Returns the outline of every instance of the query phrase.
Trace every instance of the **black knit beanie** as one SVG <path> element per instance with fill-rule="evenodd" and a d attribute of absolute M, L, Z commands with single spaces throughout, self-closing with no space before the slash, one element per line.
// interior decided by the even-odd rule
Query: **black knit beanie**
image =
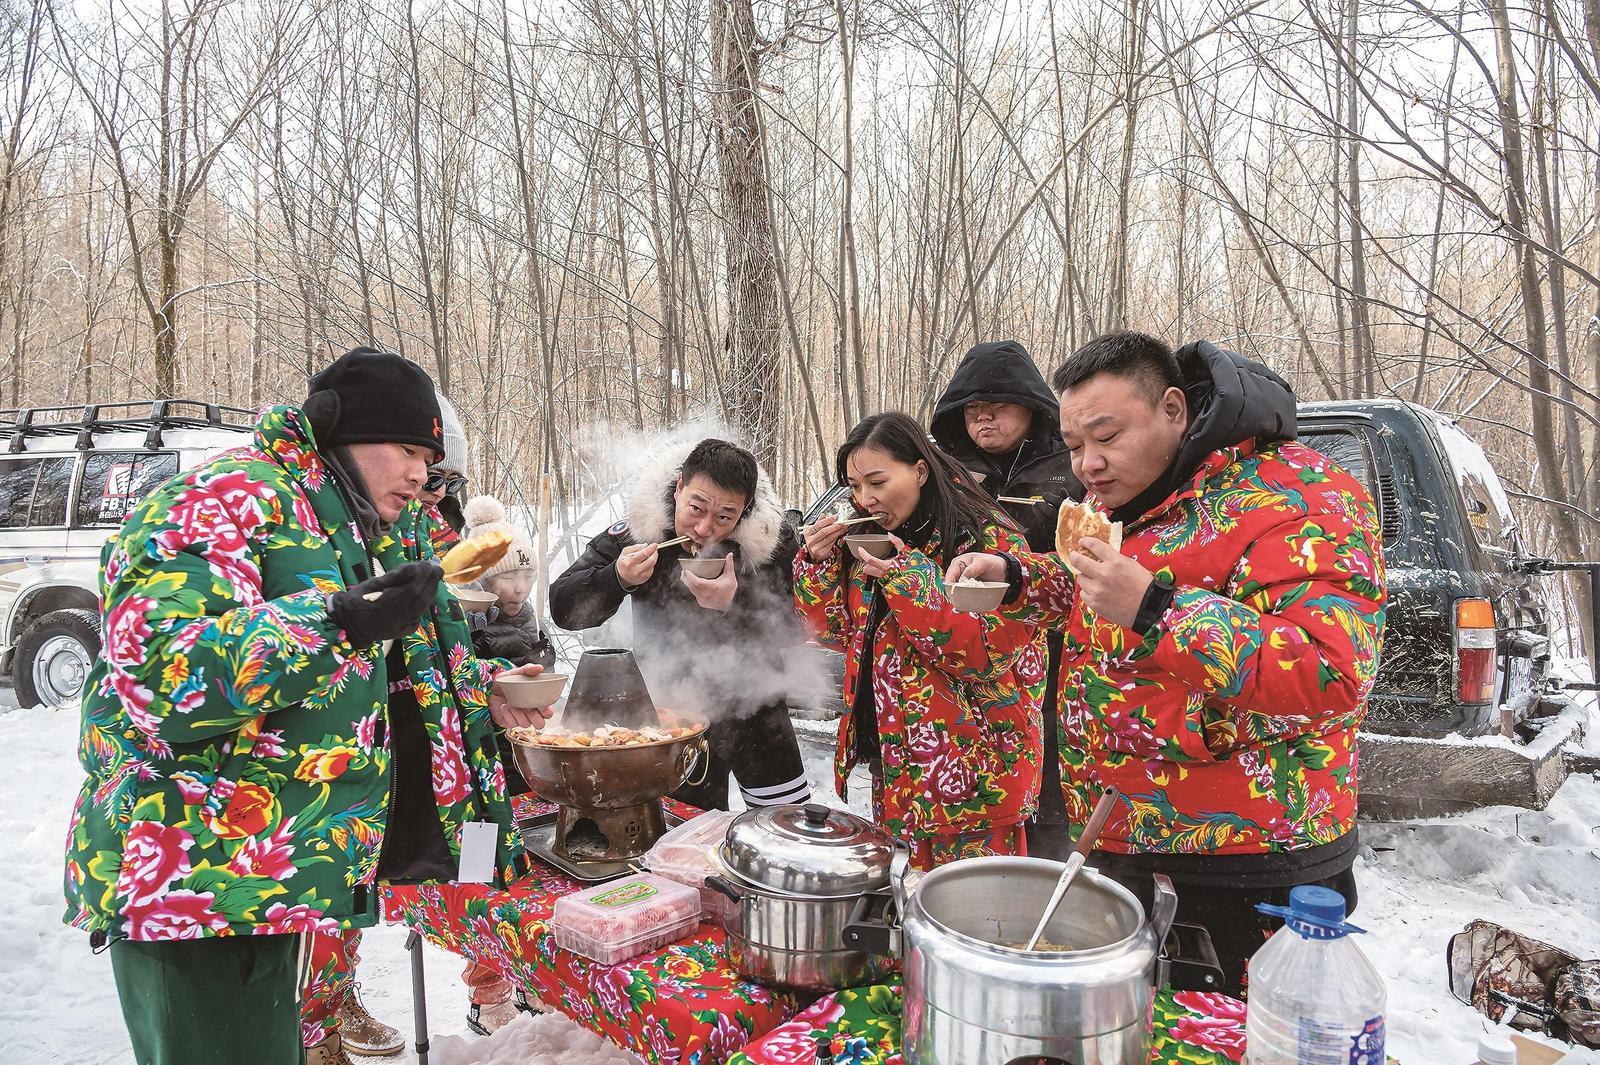
<path fill-rule="evenodd" d="M 309 394 L 303 408 L 311 422 L 320 449 L 359 443 L 403 443 L 431 449 L 437 460 L 443 456 L 444 440 L 441 413 L 432 379 L 420 366 L 400 356 L 365 347 L 350 350 L 310 379 Z"/>

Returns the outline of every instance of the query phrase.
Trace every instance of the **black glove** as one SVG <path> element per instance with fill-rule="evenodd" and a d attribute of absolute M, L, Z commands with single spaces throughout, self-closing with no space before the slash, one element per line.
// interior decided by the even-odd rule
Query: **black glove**
<path fill-rule="evenodd" d="M 434 602 L 438 584 L 443 574 L 442 568 L 434 562 L 412 562 L 328 596 L 329 617 L 345 631 L 352 645 L 362 647 L 399 638 L 415 630 L 424 614 Z"/>

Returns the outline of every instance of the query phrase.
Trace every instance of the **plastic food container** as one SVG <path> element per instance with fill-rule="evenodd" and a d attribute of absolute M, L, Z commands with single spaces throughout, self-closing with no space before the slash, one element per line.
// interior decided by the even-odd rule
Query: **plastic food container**
<path fill-rule="evenodd" d="M 700 891 L 655 874 L 643 874 L 612 881 L 556 900 L 551 925 L 558 946 L 603 964 L 615 964 L 660 948 L 693 933 L 700 920 Z"/>
<path fill-rule="evenodd" d="M 724 927 L 734 904 L 724 895 L 705 886 L 706 877 L 722 872 L 715 854 L 726 837 L 728 827 L 740 815 L 727 811 L 710 811 L 683 823 L 666 832 L 643 858 L 643 863 L 652 873 L 695 888 L 700 893 L 702 917 Z"/>

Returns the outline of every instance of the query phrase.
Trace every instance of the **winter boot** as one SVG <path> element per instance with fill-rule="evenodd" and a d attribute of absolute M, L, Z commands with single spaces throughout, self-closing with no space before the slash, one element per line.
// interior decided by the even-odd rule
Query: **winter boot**
<path fill-rule="evenodd" d="M 344 1050 L 350 1054 L 361 1056 L 384 1056 L 399 1053 L 404 1047 L 404 1040 L 398 1030 L 377 1020 L 368 1012 L 359 995 L 360 984 L 356 983 L 351 988 L 337 1014 L 337 1032 L 341 1036 Z"/>
<path fill-rule="evenodd" d="M 485 1036 L 492 1035 L 518 1016 L 518 1007 L 509 999 L 502 1002 L 485 1004 L 471 1003 L 467 1017 L 467 1024 L 470 1030 L 477 1034 Z"/>
<path fill-rule="evenodd" d="M 306 1048 L 305 1065 L 353 1065 L 342 1043 L 339 1029 L 333 1029 L 319 1042 Z"/>

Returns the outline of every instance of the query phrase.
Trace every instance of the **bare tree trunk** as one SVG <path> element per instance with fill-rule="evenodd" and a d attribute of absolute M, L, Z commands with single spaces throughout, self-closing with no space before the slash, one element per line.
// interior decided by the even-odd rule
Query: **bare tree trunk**
<path fill-rule="evenodd" d="M 713 0 L 710 10 L 717 143 L 726 245 L 729 319 L 727 337 L 732 385 L 731 408 L 736 422 L 765 468 L 774 469 L 777 445 L 779 387 L 777 293 L 772 222 L 767 212 L 769 178 L 763 155 L 762 130 L 754 110 L 759 106 L 755 95 L 760 85 L 751 0 Z"/>
<path fill-rule="evenodd" d="M 1360 168 L 1360 107 L 1354 72 L 1359 70 L 1357 36 L 1360 0 L 1348 0 L 1344 44 L 1346 55 L 1345 103 L 1346 149 L 1346 203 L 1348 219 L 1352 351 L 1360 395 L 1371 396 L 1376 392 L 1375 363 L 1375 346 L 1370 323 Z"/>
<path fill-rule="evenodd" d="M 1176 259 L 1175 283 L 1177 306 L 1173 335 L 1180 342 L 1186 341 L 1188 334 L 1186 321 L 1190 296 L 1189 256 L 1190 236 L 1190 182 L 1189 160 L 1192 139 L 1188 126 L 1180 124 L 1176 202 L 1177 228 L 1175 253 Z"/>
<path fill-rule="evenodd" d="M 1123 105 L 1124 115 L 1120 166 L 1116 198 L 1116 219 L 1113 241 L 1114 257 L 1108 294 L 1107 321 L 1120 330 L 1127 328 L 1130 275 L 1130 208 L 1132 197 L 1133 164 L 1149 5 L 1138 0 L 1128 0 L 1124 21 L 1123 62 Z"/>
<path fill-rule="evenodd" d="M 1077 265 L 1077 219 L 1074 204 L 1073 171 L 1067 164 L 1072 143 L 1067 136 L 1067 108 L 1055 14 L 1055 0 L 1050 0 L 1047 9 L 1057 125 L 1059 160 L 1058 168 L 1061 176 L 1063 209 L 1061 241 L 1062 261 L 1057 304 L 1067 324 L 1067 351 L 1075 350 L 1086 336 L 1080 337 L 1078 290 L 1080 286 Z"/>
<path fill-rule="evenodd" d="M 441 326 L 440 311 L 429 247 L 429 239 L 423 212 L 423 164 L 421 147 L 422 99 L 418 39 L 413 0 L 407 0 L 406 9 L 407 42 L 410 54 L 409 75 L 411 84 L 409 146 L 412 169 L 412 209 L 420 271 L 432 342 L 432 351 L 437 362 L 439 387 L 448 394 L 451 387 L 449 364 L 448 339 Z"/>
<path fill-rule="evenodd" d="M 1594 289 L 1594 300 L 1586 331 L 1586 347 L 1590 362 L 1591 378 L 1595 395 L 1593 406 L 1596 417 L 1600 419 L 1600 286 Z M 1595 63 L 1595 71 L 1600 74 L 1600 0 L 1584 0 L 1584 34 Z M 1600 164 L 1591 168 L 1591 180 L 1593 184 L 1593 217 L 1600 220 Z M 1600 240 L 1591 240 L 1595 266 L 1593 272 L 1600 277 Z M 1595 432 L 1593 447 L 1597 460 L 1600 460 L 1600 432 Z M 1599 146 L 1590 159 L 1600 159 Z M 1595 638 L 1600 642 L 1600 633 Z"/>
<path fill-rule="evenodd" d="M 781 243 L 781 232 L 776 223 L 776 212 L 773 202 L 772 186 L 769 180 L 766 184 L 767 217 L 771 221 L 775 255 L 773 261 L 785 327 L 790 343 L 790 348 L 816 446 L 820 472 L 824 479 L 829 479 L 828 453 L 811 372 L 800 336 L 793 305 L 791 283 L 785 264 L 790 256 Z M 767 134 L 761 110 L 757 108 L 754 115 L 761 128 L 760 143 L 764 168 L 770 175 L 772 168 L 769 152 L 770 138 Z"/>
<path fill-rule="evenodd" d="M 255 123 L 256 133 L 253 156 L 254 165 L 251 169 L 251 265 L 250 308 L 251 330 L 248 399 L 248 404 L 253 410 L 261 406 L 261 387 L 265 341 L 264 304 L 262 205 L 262 186 L 261 182 L 262 160 L 260 141 L 263 134 L 259 120 Z"/>
<path fill-rule="evenodd" d="M 1247 239 L 1261 269 L 1267 276 L 1291 324 L 1303 358 L 1315 372 L 1330 396 L 1337 397 L 1339 393 L 1312 341 L 1301 310 L 1285 282 L 1276 260 L 1259 235 L 1256 220 L 1232 189 L 1216 166 L 1213 138 L 1205 127 L 1195 128 L 1198 117 L 1190 118 L 1190 108 L 1181 95 L 1176 110 L 1217 192 L 1228 206 Z"/>
<path fill-rule="evenodd" d="M 1418 364 L 1414 380 L 1411 398 L 1413 402 L 1422 402 L 1424 384 L 1429 367 L 1430 349 L 1435 333 L 1436 298 L 1440 253 L 1443 236 L 1443 217 L 1449 191 L 1445 183 L 1440 183 L 1437 196 L 1430 237 L 1422 335 L 1418 350 Z M 1444 91 L 1445 102 L 1447 107 L 1454 101 L 1454 88 L 1459 67 L 1461 40 L 1458 32 L 1465 15 L 1465 0 L 1461 0 L 1456 17 L 1458 33 L 1453 39 L 1451 61 Z M 1448 113 L 1444 117 L 1441 141 L 1441 153 L 1443 164 L 1447 169 L 1451 164 L 1453 123 Z"/>
<path fill-rule="evenodd" d="M 1573 368 L 1568 338 L 1565 272 L 1560 255 L 1546 256 L 1546 269 L 1558 381 L 1557 385 L 1562 409 L 1563 453 L 1566 460 L 1565 475 L 1574 492 L 1571 502 L 1582 510 L 1589 510 L 1590 487 L 1584 474 L 1584 451 L 1578 421 L 1578 408 L 1573 387 Z M 1540 78 L 1535 90 L 1531 138 L 1538 192 L 1540 220 L 1546 245 L 1559 251 L 1564 251 L 1559 145 L 1546 144 L 1558 119 L 1556 72 L 1553 53 L 1550 57 L 1549 82 L 1544 79 L 1545 63 L 1539 61 Z"/>
<path fill-rule="evenodd" d="M 22 237 L 21 228 L 16 223 L 22 203 L 20 171 L 23 133 L 28 123 L 29 107 L 41 56 L 43 0 L 34 0 L 29 11 L 27 26 L 21 42 L 22 58 L 17 74 L 15 107 L 6 116 L 7 131 L 0 173 L 0 283 L 9 283 L 11 268 L 17 259 L 14 242 Z M 21 339 L 10 346 L 10 406 L 20 407 L 25 369 Z"/>
<path fill-rule="evenodd" d="M 854 370 L 854 385 L 858 404 L 855 417 L 865 418 L 867 410 L 866 360 L 860 307 L 860 288 L 855 237 L 853 195 L 854 176 L 853 110 L 854 54 L 850 35 L 852 26 L 845 19 L 844 0 L 833 0 L 841 62 L 843 123 L 842 138 L 840 225 L 839 247 L 842 270 L 840 280 L 839 344 L 847 347 Z"/>
<path fill-rule="evenodd" d="M 554 338 L 548 307 L 545 271 L 539 257 L 540 225 L 533 177 L 529 168 L 529 146 L 523 120 L 511 50 L 509 16 L 502 10 L 502 53 L 506 78 L 506 88 L 512 119 L 513 152 L 520 196 L 526 260 L 526 273 L 530 307 L 534 310 L 542 375 L 545 426 L 541 436 L 541 453 L 538 469 L 551 471 L 559 487 L 562 483 L 563 462 L 553 443 L 553 435 L 557 421 L 555 402 L 556 392 Z M 533 95 L 530 90 L 528 101 L 531 113 Z"/>
<path fill-rule="evenodd" d="M 618 263 L 619 285 L 624 300 L 625 332 L 630 371 L 629 376 L 633 428 L 640 432 L 644 427 L 641 368 L 637 338 L 636 309 L 632 299 L 632 286 L 629 268 L 630 252 L 625 218 L 623 198 L 620 193 L 622 168 L 621 161 L 622 138 L 618 129 L 614 135 L 612 160 L 613 218 Z"/>
<path fill-rule="evenodd" d="M 1564 502 L 1571 498 L 1564 474 L 1565 465 L 1556 439 L 1544 298 L 1539 281 L 1535 250 L 1529 237 L 1529 186 L 1525 175 L 1521 112 L 1517 95 L 1518 71 L 1506 0 L 1489 0 L 1488 10 L 1493 27 L 1498 65 L 1498 82 L 1495 86 L 1501 130 L 1502 158 L 1506 188 L 1506 214 L 1512 230 L 1516 234 L 1515 249 L 1528 355 L 1528 375 L 1533 394 L 1530 398 L 1533 434 L 1540 475 L 1547 497 Z M 1584 545 L 1583 531 L 1568 507 L 1555 507 L 1553 520 L 1564 555 L 1580 558 Z M 1580 590 L 1578 601 L 1586 605 L 1587 597 Z"/>

